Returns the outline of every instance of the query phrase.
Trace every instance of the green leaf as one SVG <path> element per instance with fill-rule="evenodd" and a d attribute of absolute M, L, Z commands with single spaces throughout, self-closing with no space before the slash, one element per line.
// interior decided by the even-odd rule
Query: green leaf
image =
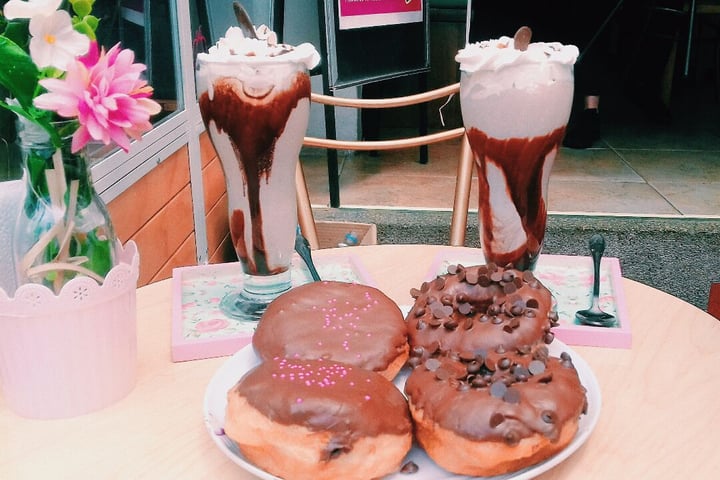
<path fill-rule="evenodd" d="M 75 13 L 81 18 L 86 16 L 91 13 L 94 2 L 94 0 L 71 0 L 72 7 Z"/>
<path fill-rule="evenodd" d="M 0 82 L 20 104 L 24 109 L 28 110 L 31 108 L 34 94 L 37 86 L 39 72 L 36 66 L 28 54 L 15 43 L 4 37 L 0 36 Z"/>
<path fill-rule="evenodd" d="M 26 50 L 28 46 L 30 37 L 29 32 L 29 21 L 24 19 L 8 22 L 3 35 L 5 37 L 12 41 L 22 48 Z"/>

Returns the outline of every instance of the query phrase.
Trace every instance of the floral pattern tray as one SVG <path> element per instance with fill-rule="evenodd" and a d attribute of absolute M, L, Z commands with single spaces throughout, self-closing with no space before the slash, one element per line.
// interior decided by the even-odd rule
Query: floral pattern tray
<path fill-rule="evenodd" d="M 182 267 L 173 270 L 172 339 L 171 348 L 172 358 L 174 362 L 231 355 L 250 342 L 256 326 L 256 322 L 247 322 L 237 321 L 224 315 L 219 308 L 219 303 L 226 293 L 237 291 L 242 283 L 242 272 L 239 262 Z M 315 262 L 318 272 L 323 279 L 360 283 L 373 286 L 374 282 L 367 271 L 355 256 L 348 251 L 347 255 L 341 254 L 325 257 Z M 298 255 L 294 255 L 291 274 L 293 286 L 309 283 L 312 279 L 308 270 Z"/>
<path fill-rule="evenodd" d="M 627 312 L 619 260 L 613 257 L 603 257 L 600 266 L 600 308 L 616 317 L 617 321 L 613 327 L 601 327 L 581 325 L 575 319 L 575 311 L 590 307 L 593 278 L 592 257 L 557 255 L 541 255 L 534 271 L 535 275 L 554 295 L 559 316 L 559 325 L 552 330 L 557 338 L 569 345 L 597 346 L 621 348 L 630 348 L 631 344 L 630 322 Z M 452 264 L 475 265 L 485 263 L 481 249 L 474 252 L 458 252 L 448 249 L 440 252 L 436 257 L 428 273 L 426 280 L 430 280 L 441 274 L 447 273 L 447 267 Z"/>

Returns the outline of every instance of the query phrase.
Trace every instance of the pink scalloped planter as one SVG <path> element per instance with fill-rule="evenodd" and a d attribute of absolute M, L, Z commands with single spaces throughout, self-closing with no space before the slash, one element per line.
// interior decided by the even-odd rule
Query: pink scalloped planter
<path fill-rule="evenodd" d="M 11 298 L 0 288 L 0 391 L 9 408 L 22 416 L 41 419 L 65 418 L 77 416 L 104 408 L 124 398 L 135 387 L 137 360 L 136 316 L 136 291 L 139 268 L 139 256 L 135 242 L 130 241 L 124 248 L 120 246 L 120 263 L 110 271 L 102 285 L 87 277 L 72 279 L 57 296 L 45 286 L 30 284 L 22 285 Z"/>

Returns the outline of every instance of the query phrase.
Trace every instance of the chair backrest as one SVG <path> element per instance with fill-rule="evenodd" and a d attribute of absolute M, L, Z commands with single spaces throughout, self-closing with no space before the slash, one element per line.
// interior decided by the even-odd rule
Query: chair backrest
<path fill-rule="evenodd" d="M 389 140 L 370 140 L 350 141 L 312 137 L 305 137 L 304 146 L 340 150 L 375 151 L 410 148 L 427 145 L 463 137 L 461 152 L 459 159 L 450 236 L 450 245 L 457 246 L 464 244 L 471 184 L 473 159 L 465 133 L 465 129 L 460 127 L 429 134 L 406 137 Z M 437 99 L 459 93 L 459 82 L 429 91 L 407 96 L 377 99 L 358 99 L 344 98 L 313 93 L 310 101 L 320 104 L 338 107 L 348 107 L 361 109 L 372 108 L 376 109 L 402 107 L 425 103 Z M 300 226 L 312 249 L 318 249 L 317 234 L 314 227 L 314 219 L 301 165 L 299 166 L 296 180 L 298 195 L 298 217 Z"/>

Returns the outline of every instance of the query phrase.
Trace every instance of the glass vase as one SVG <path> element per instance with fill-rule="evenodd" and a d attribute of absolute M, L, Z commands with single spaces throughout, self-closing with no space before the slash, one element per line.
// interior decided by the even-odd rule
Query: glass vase
<path fill-rule="evenodd" d="M 62 144 L 60 148 L 53 146 L 47 133 L 32 124 L 18 121 L 18 141 L 22 153 L 24 170 L 25 197 L 16 225 L 14 236 L 14 247 L 18 280 L 16 284 L 33 283 L 42 284 L 58 293 L 67 282 L 79 275 L 85 275 L 102 284 L 106 275 L 117 263 L 116 236 L 105 204 L 94 188 L 89 165 L 85 150 L 74 153 L 70 150 L 71 136 L 75 126 L 70 122 L 59 122 L 54 125 L 61 134 Z"/>

